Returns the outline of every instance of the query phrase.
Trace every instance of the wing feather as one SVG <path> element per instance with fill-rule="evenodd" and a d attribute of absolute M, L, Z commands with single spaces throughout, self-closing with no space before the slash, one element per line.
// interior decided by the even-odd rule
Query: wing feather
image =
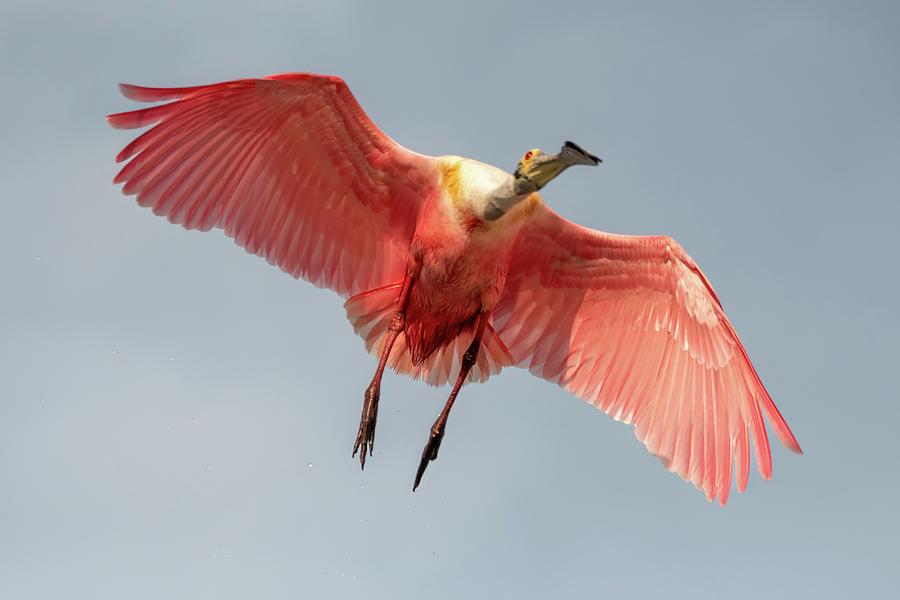
<path fill-rule="evenodd" d="M 221 228 L 240 245 L 290 273 L 347 297 L 401 278 L 419 211 L 438 183 L 433 158 L 407 151 L 377 129 L 339 78 L 308 74 L 288 74 L 184 88 L 151 88 L 121 84 L 122 94 L 136 101 L 167 103 L 107 117 L 113 127 L 130 129 L 154 126 L 124 147 L 115 160 L 128 161 L 114 178 L 126 194 L 136 195 L 139 204 L 189 229 Z"/>
<path fill-rule="evenodd" d="M 494 328 L 507 346 L 515 363 L 563 387 L 620 420 L 634 425 L 636 437 L 671 470 L 724 505 L 728 498 L 735 468 L 738 491 L 747 488 L 751 436 L 760 476 L 771 478 L 771 454 L 763 414 L 779 438 L 792 451 L 801 452 L 800 447 L 760 380 L 712 288 L 694 261 L 671 238 L 612 235 L 583 228 L 566 221 L 543 205 L 538 214 L 526 225 L 518 239 L 503 295 L 493 313 Z"/>

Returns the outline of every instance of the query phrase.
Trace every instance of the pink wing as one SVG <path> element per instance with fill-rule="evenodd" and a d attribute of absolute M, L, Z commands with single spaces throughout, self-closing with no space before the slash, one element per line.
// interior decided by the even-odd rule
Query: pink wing
<path fill-rule="evenodd" d="M 407 151 L 377 129 L 340 78 L 307 74 L 288 74 L 188 88 L 158 89 L 121 85 L 122 94 L 137 101 L 172 101 L 155 107 L 108 116 L 109 124 L 120 129 L 153 126 L 118 153 L 117 162 L 131 159 L 114 180 L 125 183 L 123 193 L 137 195 L 138 203 L 189 229 L 221 228 L 239 244 L 293 275 L 348 296 L 403 278 L 409 246 L 421 205 L 436 186 L 434 159 Z"/>
<path fill-rule="evenodd" d="M 754 441 L 757 465 L 763 478 L 771 478 L 771 454 L 762 415 L 763 411 L 783 444 L 795 452 L 802 450 L 764 387 L 706 278 L 685 251 L 672 238 L 612 235 L 587 229 L 567 221 L 544 207 L 519 237 L 505 292 L 493 314 L 494 327 L 512 355 L 515 364 L 561 386 L 620 420 L 634 425 L 636 436 L 673 471 L 725 505 L 729 494 L 733 463 L 737 463 L 738 490 L 743 491 L 748 483 L 751 436 Z"/>

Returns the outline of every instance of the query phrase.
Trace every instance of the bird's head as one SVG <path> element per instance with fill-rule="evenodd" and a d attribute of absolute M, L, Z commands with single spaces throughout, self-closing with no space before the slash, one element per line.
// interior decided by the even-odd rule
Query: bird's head
<path fill-rule="evenodd" d="M 586 151 L 576 144 L 567 140 L 558 154 L 547 154 L 537 148 L 527 151 L 519 162 L 514 174 L 516 181 L 516 188 L 523 192 L 539 190 L 568 167 L 575 165 L 584 165 L 595 166 L 602 162 L 600 158 Z"/>

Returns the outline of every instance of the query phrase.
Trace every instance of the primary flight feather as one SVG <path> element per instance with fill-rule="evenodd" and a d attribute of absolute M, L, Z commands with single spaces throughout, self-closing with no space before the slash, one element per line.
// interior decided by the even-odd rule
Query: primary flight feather
<path fill-rule="evenodd" d="M 621 421 L 633 424 L 638 438 L 673 471 L 725 505 L 735 470 L 739 492 L 747 486 L 752 445 L 760 475 L 770 479 L 772 466 L 765 418 L 788 449 L 802 451 L 760 380 L 706 277 L 684 250 L 671 238 L 615 235 L 587 229 L 567 221 L 548 208 L 537 191 L 571 165 L 597 165 L 601 160 L 570 141 L 556 155 L 529 149 L 512 173 L 466 158 L 421 156 L 400 146 L 375 127 L 340 78 L 309 74 L 285 74 L 188 88 L 120 87 L 125 97 L 162 105 L 108 116 L 111 126 L 128 129 L 153 126 L 120 151 L 116 161 L 129 161 L 114 179 L 143 206 L 189 229 L 221 228 L 240 245 L 290 273 L 345 296 L 348 319 L 380 363 L 365 393 L 360 425 L 353 450 L 363 465 L 372 452 L 382 374 L 386 367 L 436 385 L 456 381 L 444 408 L 433 425 L 416 473 L 414 490 L 441 445 L 449 412 L 464 381 L 483 381 L 507 366 L 520 366 L 567 389 Z"/>

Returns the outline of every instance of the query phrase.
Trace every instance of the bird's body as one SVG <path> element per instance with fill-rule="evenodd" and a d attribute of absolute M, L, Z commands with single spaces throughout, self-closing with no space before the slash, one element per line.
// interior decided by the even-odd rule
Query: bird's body
<path fill-rule="evenodd" d="M 447 346 L 459 335 L 473 328 L 478 315 L 483 312 L 491 312 L 497 303 L 504 287 L 514 242 L 535 203 L 540 201 L 537 194 L 512 208 L 512 213 L 502 219 L 487 221 L 483 214 L 490 201 L 490 193 L 512 178 L 510 174 L 489 165 L 457 157 L 442 157 L 437 160 L 439 169 L 438 192 L 425 203 L 411 246 L 412 263 L 418 266 L 417 284 L 411 291 L 407 313 L 405 334 L 414 362 L 422 362 L 437 350 Z"/>
<path fill-rule="evenodd" d="M 156 107 L 109 116 L 112 126 L 130 128 L 157 124 L 119 152 L 118 161 L 130 160 L 116 178 L 139 203 L 190 229 L 222 228 L 241 245 L 292 274 L 341 293 L 350 322 L 380 362 L 366 393 L 354 453 L 371 454 L 383 371 L 387 367 L 439 386 L 456 379 L 446 406 L 432 428 L 415 478 L 417 486 L 427 465 L 436 458 L 450 410 L 464 381 L 483 381 L 510 365 L 520 366 L 563 387 L 620 420 L 634 424 L 637 437 L 673 471 L 725 504 L 735 468 L 739 491 L 747 485 L 752 444 L 761 476 L 771 477 L 771 457 L 763 414 L 784 444 L 798 453 L 801 449 L 762 384 L 710 284 L 694 261 L 672 238 L 613 235 L 580 227 L 554 213 L 536 192 L 571 165 L 597 165 L 601 160 L 568 141 L 557 155 L 528 150 L 513 173 L 458 156 L 427 157 L 404 149 L 377 129 L 339 78 L 307 74 L 289 74 L 189 88 L 161 89 L 121 86 L 125 95 L 140 101 L 170 101 Z"/>

